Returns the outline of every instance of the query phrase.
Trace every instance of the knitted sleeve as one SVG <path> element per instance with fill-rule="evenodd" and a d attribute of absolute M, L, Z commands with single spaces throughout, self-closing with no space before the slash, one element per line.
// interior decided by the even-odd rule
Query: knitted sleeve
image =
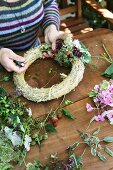
<path fill-rule="evenodd" d="M 54 24 L 56 26 L 57 30 L 59 30 L 60 20 L 59 14 L 58 5 L 56 1 L 57 0 L 43 0 L 44 12 L 44 17 L 42 22 L 42 26 L 43 32 L 49 25 Z"/>

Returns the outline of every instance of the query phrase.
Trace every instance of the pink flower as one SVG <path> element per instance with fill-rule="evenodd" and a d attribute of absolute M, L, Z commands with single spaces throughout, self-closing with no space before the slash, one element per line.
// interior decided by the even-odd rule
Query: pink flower
<path fill-rule="evenodd" d="M 100 103 L 111 106 L 113 104 L 113 100 L 112 96 L 109 91 L 110 90 L 102 90 L 104 91 L 100 91 L 102 92 L 98 94 L 98 98 L 100 102 Z"/>
<path fill-rule="evenodd" d="M 113 94 L 113 84 L 111 84 L 110 83 L 109 92 Z"/>
<path fill-rule="evenodd" d="M 98 121 L 104 121 L 106 119 L 101 115 L 97 115 L 99 116 L 95 116 L 95 120 Z"/>
<path fill-rule="evenodd" d="M 90 112 L 95 109 L 88 103 L 86 103 L 86 106 L 87 112 Z"/>
<path fill-rule="evenodd" d="M 99 91 L 100 86 L 99 85 L 95 85 L 94 88 L 94 90 Z"/>
<path fill-rule="evenodd" d="M 104 111 L 102 114 L 103 117 L 107 117 L 109 121 L 113 121 L 113 110 L 106 110 L 108 111 Z"/>

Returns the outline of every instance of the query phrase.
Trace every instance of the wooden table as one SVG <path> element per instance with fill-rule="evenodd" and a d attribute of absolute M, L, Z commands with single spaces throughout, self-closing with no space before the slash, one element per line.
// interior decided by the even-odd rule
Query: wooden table
<path fill-rule="evenodd" d="M 66 95 L 66 99 L 71 99 L 74 103 L 66 107 L 69 110 L 75 115 L 76 119 L 71 121 L 64 118 L 59 122 L 57 129 L 57 133 L 49 135 L 49 139 L 43 143 L 41 149 L 36 146 L 31 149 L 27 156 L 27 161 L 33 161 L 36 156 L 43 162 L 47 161 L 51 153 L 58 153 L 59 158 L 64 158 L 66 155 L 65 151 L 68 146 L 79 140 L 79 135 L 77 130 L 84 130 L 87 126 L 89 121 L 92 117 L 94 113 L 87 113 L 85 106 L 87 102 L 91 104 L 91 100 L 88 97 L 88 92 L 97 84 L 101 82 L 105 78 L 101 76 L 101 73 L 107 68 L 108 64 L 103 60 L 99 58 L 99 55 L 103 53 L 102 43 L 104 43 L 109 52 L 113 57 L 113 33 L 111 30 L 103 29 L 98 29 L 91 32 L 76 36 L 76 38 L 83 42 L 86 46 L 90 52 L 92 56 L 92 60 L 86 67 L 83 80 L 80 83 L 73 91 Z M 52 85 L 60 81 L 59 73 L 64 72 L 62 73 L 67 73 L 71 71 L 61 67 L 55 62 L 50 60 L 40 60 L 32 64 L 26 73 L 26 80 L 31 86 L 36 87 L 36 86 L 40 87 L 45 86 L 52 76 L 54 76 L 50 82 L 46 87 L 50 87 Z M 106 156 L 108 160 L 105 164 L 96 157 L 91 156 L 89 148 L 84 158 L 83 157 L 84 166 L 84 170 L 113 170 L 113 158 L 107 155 Z M 62 100 L 62 98 L 44 103 L 35 103 L 22 98 L 22 100 L 26 101 L 28 107 L 32 108 L 34 119 L 46 113 L 53 106 L 55 109 Z M 89 130 L 94 132 L 95 128 L 101 127 L 101 131 L 99 136 L 102 138 L 107 135 L 109 136 L 113 136 L 113 126 L 109 125 L 107 121 L 100 123 L 94 122 Z M 9 93 L 14 93 L 15 87 L 12 80 L 7 83 L 0 83 Z M 78 155 L 83 152 L 84 146 L 78 147 L 75 153 Z M 47 73 L 51 67 L 53 70 L 51 74 Z M 113 144 L 109 144 L 109 148 L 113 149 Z M 0 76 L 1 76 L 5 73 L 1 71 Z M 20 170 L 20 168 L 15 168 L 15 170 Z M 22 167 L 21 170 L 25 170 Z"/>

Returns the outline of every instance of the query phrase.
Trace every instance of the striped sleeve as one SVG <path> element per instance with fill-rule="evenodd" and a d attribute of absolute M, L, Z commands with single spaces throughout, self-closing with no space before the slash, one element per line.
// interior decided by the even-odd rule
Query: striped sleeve
<path fill-rule="evenodd" d="M 43 32 L 49 25 L 54 24 L 56 26 L 57 30 L 59 30 L 60 20 L 59 14 L 58 5 L 56 1 L 57 0 L 43 0 L 44 12 L 44 17 L 42 22 L 42 26 Z"/>

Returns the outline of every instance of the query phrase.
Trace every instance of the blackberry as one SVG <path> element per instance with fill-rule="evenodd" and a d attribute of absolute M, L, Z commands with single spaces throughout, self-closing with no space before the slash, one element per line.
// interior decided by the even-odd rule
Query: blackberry
<path fill-rule="evenodd" d="M 82 55 L 82 51 L 81 53 L 80 51 L 75 45 L 73 48 L 73 55 L 78 57 L 79 59 Z"/>
<path fill-rule="evenodd" d="M 60 50 L 62 48 L 64 41 L 65 40 L 59 39 L 56 41 L 56 50 Z"/>

